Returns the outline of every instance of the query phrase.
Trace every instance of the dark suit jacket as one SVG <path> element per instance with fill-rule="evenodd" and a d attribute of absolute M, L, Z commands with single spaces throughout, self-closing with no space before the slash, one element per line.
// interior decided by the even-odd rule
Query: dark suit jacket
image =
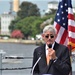
<path fill-rule="evenodd" d="M 54 51 L 55 49 L 56 55 L 58 58 L 54 63 L 54 61 L 50 61 L 49 66 L 47 65 L 46 60 L 46 55 L 45 48 L 45 44 L 39 47 L 34 50 L 33 59 L 33 65 L 34 65 L 36 61 L 37 61 L 40 56 L 41 56 L 41 58 L 37 65 L 36 66 L 33 72 L 34 75 L 39 75 L 46 74 L 59 75 L 69 75 L 69 73 L 71 69 L 71 65 L 69 51 L 67 47 L 63 45 L 61 45 L 55 42 L 54 49 L 53 47 Z"/>

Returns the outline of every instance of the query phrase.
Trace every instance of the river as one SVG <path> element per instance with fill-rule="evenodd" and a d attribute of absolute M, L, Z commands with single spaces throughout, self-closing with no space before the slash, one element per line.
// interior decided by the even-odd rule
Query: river
<path fill-rule="evenodd" d="M 5 57 L 8 56 L 6 57 L 10 56 L 8 57 L 13 56 L 21 56 L 25 58 L 21 59 L 8 59 L 6 60 L 5 58 L 2 64 L 2 68 L 5 69 L 7 68 L 7 70 L 2 70 L 2 75 L 31 75 L 31 71 L 30 67 L 32 66 L 32 58 L 34 49 L 38 46 L 34 45 L 29 44 L 31 45 L 22 44 L 10 43 L 9 43 L 0 43 L 0 50 L 2 50 L 6 52 L 3 56 Z M 73 69 L 73 73 L 75 72 L 75 62 L 73 62 L 72 65 Z M 73 75 L 75 74 L 73 74 L 71 74 Z"/>

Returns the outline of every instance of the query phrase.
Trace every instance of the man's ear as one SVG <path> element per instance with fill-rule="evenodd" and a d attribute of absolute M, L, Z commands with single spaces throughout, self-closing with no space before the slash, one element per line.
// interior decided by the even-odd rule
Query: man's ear
<path fill-rule="evenodd" d="M 55 40 L 57 38 L 57 34 L 55 34 Z"/>
<path fill-rule="evenodd" d="M 43 39 L 44 35 L 44 34 L 41 35 Z"/>
<path fill-rule="evenodd" d="M 42 39 L 44 39 L 44 34 L 40 35 L 42 36 Z"/>

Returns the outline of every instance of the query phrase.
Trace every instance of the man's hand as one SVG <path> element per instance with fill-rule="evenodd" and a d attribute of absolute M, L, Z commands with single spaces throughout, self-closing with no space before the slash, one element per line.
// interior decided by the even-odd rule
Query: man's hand
<path fill-rule="evenodd" d="M 55 50 L 54 50 L 51 48 L 48 49 L 48 54 L 50 57 L 50 59 L 54 59 L 52 60 L 56 59 L 56 55 Z"/>

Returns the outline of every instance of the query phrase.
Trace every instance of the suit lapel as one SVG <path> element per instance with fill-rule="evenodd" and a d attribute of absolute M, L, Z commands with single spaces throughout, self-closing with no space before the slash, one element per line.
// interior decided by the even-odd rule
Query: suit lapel
<path fill-rule="evenodd" d="M 45 47 L 46 45 L 45 44 L 43 45 L 41 51 L 42 49 L 42 55 L 43 53 L 42 58 L 42 62 L 44 62 L 44 66 L 47 66 L 46 59 L 46 52 Z"/>
<path fill-rule="evenodd" d="M 53 49 L 56 50 L 58 49 L 58 44 L 55 42 Z"/>
<path fill-rule="evenodd" d="M 55 42 L 54 48 L 53 48 L 55 51 L 56 53 L 56 57 L 59 52 L 57 52 L 59 47 L 59 44 Z"/>

